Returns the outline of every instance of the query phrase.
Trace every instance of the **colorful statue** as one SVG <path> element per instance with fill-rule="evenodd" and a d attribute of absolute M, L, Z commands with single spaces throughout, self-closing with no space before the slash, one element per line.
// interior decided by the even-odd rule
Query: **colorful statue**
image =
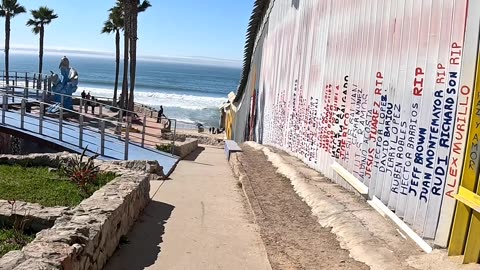
<path fill-rule="evenodd" d="M 58 93 L 64 95 L 63 100 L 63 107 L 66 109 L 73 110 L 72 98 L 71 97 L 73 93 L 77 90 L 78 80 L 78 74 L 75 69 L 70 67 L 68 58 L 65 55 L 61 60 L 59 67 L 62 78 L 60 79 L 58 75 L 52 71 L 51 82 L 52 80 L 52 93 Z M 51 113 L 58 113 L 59 109 L 61 105 L 61 95 L 54 95 L 54 101 L 57 103 L 54 105 L 49 107 L 48 112 Z"/>

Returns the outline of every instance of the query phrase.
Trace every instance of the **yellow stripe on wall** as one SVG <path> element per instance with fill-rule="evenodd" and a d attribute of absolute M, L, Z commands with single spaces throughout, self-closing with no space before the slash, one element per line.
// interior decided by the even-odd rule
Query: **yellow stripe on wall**
<path fill-rule="evenodd" d="M 471 222 L 469 230 L 467 237 L 464 256 L 464 263 L 475 263 L 480 261 L 480 213 L 474 210 L 471 218 Z M 480 87 L 480 70 L 478 67 L 480 67 L 480 55 L 477 60 L 477 75 L 476 79 L 475 92 L 479 91 Z M 475 203 L 480 203 L 480 197 L 475 194 L 470 194 L 469 200 Z M 476 183 L 473 184 L 476 186 L 476 193 L 480 195 L 480 187 L 478 184 L 478 177 L 476 177 Z M 475 104 L 477 118 L 480 113 L 478 107 L 478 100 Z M 480 151 L 477 151 L 478 154 Z"/>
<path fill-rule="evenodd" d="M 480 139 L 480 74 L 479 69 L 477 68 L 476 78 L 476 84 L 474 90 L 474 98 L 472 104 L 473 108 L 472 108 L 470 121 L 465 160 L 462 172 L 461 187 L 469 191 L 475 191 L 478 180 L 477 176 L 479 164 L 480 151 L 480 147 L 479 143 Z M 470 224 L 472 209 L 460 201 L 459 200 L 457 203 L 448 252 L 449 255 L 454 256 L 463 255 L 466 244 L 466 240 Z M 477 67 L 478 67 L 480 66 L 480 57 L 477 55 Z M 471 241 L 470 246 L 476 243 L 476 241 Z M 478 239 L 480 234 L 476 234 Z"/>

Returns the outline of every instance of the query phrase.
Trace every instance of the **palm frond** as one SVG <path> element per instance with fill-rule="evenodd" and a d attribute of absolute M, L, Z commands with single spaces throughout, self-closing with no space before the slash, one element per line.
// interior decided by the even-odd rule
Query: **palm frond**
<path fill-rule="evenodd" d="M 139 14 L 141 12 L 142 12 L 146 11 L 150 6 L 151 8 L 151 3 L 147 0 L 143 0 L 145 1 L 141 1 L 143 2 L 137 6 Z"/>
<path fill-rule="evenodd" d="M 101 33 L 108 33 L 108 34 L 112 33 L 116 30 L 114 25 L 112 21 L 110 20 L 108 20 L 104 22 L 104 25 L 102 29 Z"/>
<path fill-rule="evenodd" d="M 22 13 L 26 12 L 25 7 L 19 4 L 18 4 L 17 0 L 2 0 L 0 7 L 1 12 L 0 13 L 0 17 L 4 17 L 8 16 L 13 18 L 14 17 L 19 14 Z"/>

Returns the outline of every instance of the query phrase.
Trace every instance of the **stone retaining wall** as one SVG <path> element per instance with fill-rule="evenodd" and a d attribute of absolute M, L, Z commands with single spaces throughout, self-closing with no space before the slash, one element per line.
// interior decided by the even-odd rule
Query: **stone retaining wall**
<path fill-rule="evenodd" d="M 57 218 L 53 227 L 39 232 L 34 240 L 20 251 L 9 252 L 0 259 L 0 270 L 15 270 L 66 269 L 70 270 L 91 269 L 102 269 L 110 256 L 112 256 L 118 245 L 122 236 L 126 235 L 129 230 L 142 211 L 150 201 L 149 193 L 150 185 L 149 181 L 152 173 L 157 173 L 163 169 L 156 162 L 138 161 L 116 161 L 110 162 L 98 162 L 102 171 L 113 171 L 120 175 L 100 189 L 73 209 L 65 211 L 61 217 Z M 37 154 L 26 156 L 0 156 L 0 163 L 6 163 L 11 164 L 20 163 L 32 166 L 48 166 L 55 167 L 59 161 L 74 154 L 58 155 L 60 154 L 44 155 Z"/>

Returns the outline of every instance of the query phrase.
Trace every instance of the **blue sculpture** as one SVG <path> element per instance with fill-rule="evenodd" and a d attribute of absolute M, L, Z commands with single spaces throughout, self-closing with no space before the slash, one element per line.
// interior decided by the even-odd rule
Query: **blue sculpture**
<path fill-rule="evenodd" d="M 63 100 L 63 108 L 73 110 L 72 98 L 72 94 L 77 90 L 78 80 L 78 74 L 75 69 L 70 67 L 68 58 L 65 55 L 61 60 L 59 67 L 61 75 L 61 80 L 58 75 L 51 70 L 52 76 L 51 75 L 52 87 L 52 92 L 54 93 L 54 101 L 57 103 L 48 108 L 47 112 L 52 113 L 58 113 L 61 105 L 61 95 L 55 95 L 57 93 L 64 95 Z"/>

